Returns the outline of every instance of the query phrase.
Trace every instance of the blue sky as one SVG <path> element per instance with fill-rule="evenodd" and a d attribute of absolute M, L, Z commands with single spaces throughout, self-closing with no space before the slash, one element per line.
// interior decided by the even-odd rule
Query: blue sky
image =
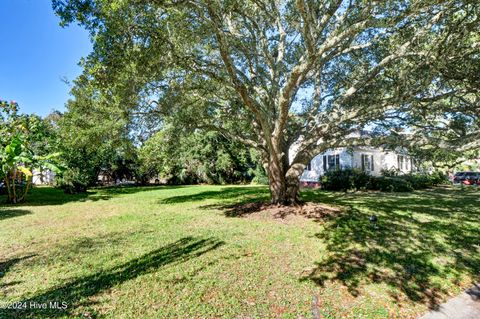
<path fill-rule="evenodd" d="M 0 56 L 0 98 L 6 100 L 17 100 L 21 113 L 35 113 L 42 116 L 49 114 L 53 109 L 64 110 L 64 104 L 69 97 L 69 88 L 61 79 L 65 77 L 70 81 L 74 79 L 81 73 L 81 68 L 77 65 L 81 57 L 88 55 L 92 47 L 87 32 L 76 25 L 72 25 L 64 28 L 59 26 L 59 19 L 53 12 L 50 0 L 0 0 L 0 39 L 1 43 Z"/>

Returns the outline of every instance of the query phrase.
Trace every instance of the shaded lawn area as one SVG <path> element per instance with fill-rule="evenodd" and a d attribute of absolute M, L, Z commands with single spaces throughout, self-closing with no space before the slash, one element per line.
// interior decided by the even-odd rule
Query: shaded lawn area
<path fill-rule="evenodd" d="M 28 203 L 18 206 L 0 205 L 0 314 L 0 318 L 138 318 L 215 317 L 308 318 L 319 314 L 325 318 L 414 318 L 480 278 L 480 190 L 441 188 L 411 193 L 341 193 L 307 190 L 302 193 L 303 200 L 322 203 L 318 210 L 295 216 L 287 208 L 272 216 L 268 212 L 236 211 L 236 205 L 268 199 L 268 189 L 261 186 L 191 186 L 99 188 L 83 195 L 64 195 L 61 191 L 50 188 L 35 188 Z M 31 309 L 32 304 L 67 302 L 68 309 Z M 8 301 L 24 301 L 28 310 L 1 309 Z M 372 224 L 367 217 L 374 214 L 378 217 L 377 225 Z"/>

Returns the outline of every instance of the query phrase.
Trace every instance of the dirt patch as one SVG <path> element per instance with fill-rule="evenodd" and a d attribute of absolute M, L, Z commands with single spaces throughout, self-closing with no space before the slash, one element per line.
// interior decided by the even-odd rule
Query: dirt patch
<path fill-rule="evenodd" d="M 259 219 L 273 219 L 283 221 L 287 221 L 298 217 L 312 219 L 318 222 L 323 222 L 333 217 L 337 216 L 343 211 L 339 208 L 317 203 L 307 202 L 299 205 L 291 206 L 284 206 L 274 205 L 263 202 L 252 202 L 248 203 L 231 205 L 224 207 L 226 216 L 231 217 L 245 217 Z"/>

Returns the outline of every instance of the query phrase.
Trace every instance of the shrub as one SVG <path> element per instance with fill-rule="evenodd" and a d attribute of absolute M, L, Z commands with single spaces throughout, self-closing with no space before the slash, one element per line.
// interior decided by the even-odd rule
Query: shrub
<path fill-rule="evenodd" d="M 431 174 L 419 174 L 397 175 L 398 171 L 394 170 L 382 170 L 383 176 L 379 177 L 371 176 L 357 169 L 345 169 L 343 170 L 329 171 L 320 179 L 323 189 L 337 191 L 356 190 L 360 189 L 373 190 L 377 190 L 389 192 L 408 192 L 417 189 L 423 189 L 435 186 L 446 181 L 446 176 L 438 172 Z"/>
<path fill-rule="evenodd" d="M 327 172 L 321 179 L 322 188 L 329 190 L 341 191 L 360 189 L 366 189 L 370 183 L 371 176 L 357 169 L 346 169 L 342 170 L 336 170 Z"/>
<path fill-rule="evenodd" d="M 437 171 L 431 174 L 432 185 L 435 186 L 440 184 L 445 183 L 449 181 L 448 176 L 438 171 Z"/>
<path fill-rule="evenodd" d="M 411 174 L 400 176 L 403 180 L 404 179 L 410 183 L 414 189 L 423 189 L 435 186 L 447 181 L 447 177 L 443 174 L 439 172 L 435 172 L 431 174 Z"/>
<path fill-rule="evenodd" d="M 268 177 L 263 175 L 264 176 L 260 175 L 261 176 L 254 176 L 254 177 L 251 182 L 252 185 L 268 185 L 269 183 Z"/>
<path fill-rule="evenodd" d="M 257 165 L 256 165 L 248 170 L 248 175 L 253 177 L 251 181 L 251 184 L 256 185 L 268 185 L 269 183 L 268 177 L 265 172 L 263 168 L 260 164 L 258 160 L 257 161 Z"/>
<path fill-rule="evenodd" d="M 382 169 L 380 172 L 382 176 L 389 177 L 394 177 L 398 176 L 399 171 L 395 168 L 390 168 L 392 169 Z"/>
<path fill-rule="evenodd" d="M 63 173 L 62 176 L 58 176 L 56 179 L 57 186 L 63 189 L 65 193 L 69 194 L 73 194 L 86 192 L 89 184 L 90 177 L 86 174 L 82 174 L 78 169 L 69 169 Z"/>
<path fill-rule="evenodd" d="M 374 190 L 378 190 L 386 192 L 408 192 L 413 191 L 414 188 L 412 186 L 408 181 L 403 178 L 399 177 L 387 177 L 383 176 L 381 177 L 372 177 L 371 182 L 370 189 Z"/>
<path fill-rule="evenodd" d="M 432 180 L 429 175 L 423 174 L 408 174 L 410 175 L 405 175 L 401 176 L 401 178 L 409 182 L 413 189 L 424 189 L 433 186 L 432 181 Z"/>

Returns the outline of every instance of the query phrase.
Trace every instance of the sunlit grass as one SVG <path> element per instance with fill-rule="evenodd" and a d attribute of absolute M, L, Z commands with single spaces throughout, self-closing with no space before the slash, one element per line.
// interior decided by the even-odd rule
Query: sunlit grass
<path fill-rule="evenodd" d="M 0 310 L 0 317 L 60 318 L 83 317 L 91 318 L 238 317 L 284 318 L 311 317 L 315 310 L 326 318 L 412 318 L 470 284 L 480 274 L 480 203 L 478 190 L 440 189 L 404 194 L 374 193 L 337 193 L 317 191 L 303 191 L 304 200 L 321 202 L 341 208 L 342 214 L 322 219 L 296 218 L 285 220 L 236 217 L 225 212 L 231 204 L 268 199 L 268 190 L 264 187 L 230 186 L 179 186 L 175 187 L 115 188 L 95 190 L 85 195 L 64 195 L 61 191 L 49 188 L 35 189 L 28 203 L 18 206 L 0 205 L 0 308 L 7 302 L 18 301 L 43 303 L 52 301 L 67 302 L 67 310 L 46 309 Z M 367 218 L 374 213 L 379 217 L 375 226 Z"/>

